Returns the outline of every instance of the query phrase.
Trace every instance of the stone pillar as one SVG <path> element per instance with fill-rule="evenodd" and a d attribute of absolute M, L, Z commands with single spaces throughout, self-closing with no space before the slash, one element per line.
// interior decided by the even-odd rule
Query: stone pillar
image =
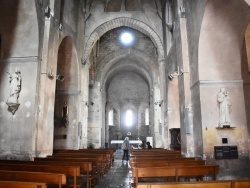
<path fill-rule="evenodd" d="M 191 100 L 190 79 L 189 63 L 188 44 L 187 37 L 186 20 L 185 16 L 184 16 L 179 15 L 179 24 L 181 51 L 181 55 L 177 57 L 179 60 L 177 58 L 179 74 L 179 81 L 180 107 L 180 111 L 181 137 L 182 151 L 184 154 L 185 152 L 187 156 L 194 156 L 194 151 L 193 130 L 193 120 L 192 109 Z M 182 0 L 178 0 L 177 6 L 179 11 L 179 7 L 183 6 L 183 2 Z"/>
<path fill-rule="evenodd" d="M 56 15 L 50 15 L 50 17 L 46 17 L 44 26 L 42 46 L 41 60 L 39 63 L 38 73 L 37 94 L 36 104 L 37 106 L 36 121 L 36 125 L 34 135 L 35 140 L 34 147 L 37 156 L 44 156 L 52 154 L 53 150 L 54 124 L 54 115 L 53 117 L 54 111 L 55 93 L 56 77 L 48 77 L 48 73 L 56 74 L 57 66 L 57 54 L 49 52 L 58 50 L 59 32 L 58 28 L 53 23 Z M 50 8 L 54 11 L 54 4 L 52 3 Z M 57 4 L 56 6 L 61 6 Z"/>
<path fill-rule="evenodd" d="M 166 81 L 165 64 L 165 59 L 161 59 L 158 64 L 159 66 L 160 83 L 161 93 L 161 110 L 161 118 L 159 124 L 161 124 L 161 129 L 160 131 L 162 139 L 162 145 L 161 147 L 165 148 L 169 145 L 168 141 L 169 133 L 168 135 L 169 131 L 167 124 L 165 120 L 166 114 L 165 115 L 166 111 Z"/>

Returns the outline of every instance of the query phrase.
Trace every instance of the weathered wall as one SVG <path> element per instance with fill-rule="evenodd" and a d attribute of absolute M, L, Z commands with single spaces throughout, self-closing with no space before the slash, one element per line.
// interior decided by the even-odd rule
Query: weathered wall
<path fill-rule="evenodd" d="M 194 128 L 195 134 L 194 138 L 198 145 L 195 149 L 197 156 L 203 156 L 211 163 L 215 162 L 214 157 L 214 146 L 222 145 L 222 138 L 228 138 L 228 145 L 234 145 L 238 146 L 239 156 L 239 160 L 216 160 L 216 163 L 221 164 L 220 178 L 230 174 L 229 178 L 241 176 L 248 176 L 247 171 L 244 165 L 247 161 L 248 154 L 249 150 L 245 106 L 245 102 L 242 78 L 242 64 L 247 63 L 243 53 L 244 49 L 244 35 L 249 19 L 249 12 L 245 1 L 230 1 L 225 6 L 224 1 L 207 1 L 206 8 L 204 14 L 198 14 L 203 18 L 202 23 L 197 19 L 191 22 L 189 18 L 191 12 L 197 12 L 195 8 L 192 4 L 187 4 L 187 20 L 189 20 L 190 26 L 196 25 L 193 30 L 189 27 L 188 34 L 189 32 L 190 58 L 193 60 L 191 64 L 191 69 L 194 73 L 191 80 L 194 106 Z M 231 126 L 237 128 L 226 130 L 217 129 L 219 122 L 219 108 L 217 100 L 217 95 L 221 87 L 230 92 L 230 100 L 232 105 L 230 111 Z M 204 6 L 205 4 L 194 3 L 197 6 Z M 236 171 L 244 173 L 237 175 Z M 201 29 L 199 33 L 199 25 L 201 25 Z M 235 167 L 231 169 L 230 165 Z"/>
<path fill-rule="evenodd" d="M 54 128 L 55 126 L 54 133 L 54 149 L 63 148 L 73 148 L 78 149 L 78 132 L 79 112 L 78 108 L 79 100 L 79 96 L 80 94 L 78 85 L 79 79 L 79 70 L 77 58 L 76 50 L 71 37 L 65 37 L 60 46 L 58 52 L 58 61 L 57 74 L 64 75 L 64 79 L 62 82 L 58 80 L 56 84 L 55 107 Z M 66 125 L 62 123 L 62 110 L 65 103 L 67 103 L 68 109 L 68 122 Z"/>
<path fill-rule="evenodd" d="M 38 42 L 39 38 L 38 31 L 38 26 L 36 14 L 36 7 L 35 2 L 17 1 L 2 1 L 0 8 L 0 23 L 1 45 L 1 49 L 0 60 L 1 64 L 0 69 L 2 75 L 0 85 L 2 91 L 0 95 L 1 107 L 1 112 L 0 120 L 1 126 L 0 130 L 1 134 L 0 136 L 1 140 L 0 151 L 3 158 L 8 157 L 19 157 L 25 156 L 28 158 L 32 155 L 34 155 L 33 145 L 34 141 L 35 118 L 36 114 L 35 105 L 36 81 L 37 75 L 37 66 L 39 61 L 38 54 Z M 10 89 L 9 76 L 7 72 L 11 74 L 14 73 L 16 68 L 20 69 L 22 79 L 21 84 L 21 89 L 18 101 L 20 105 L 17 111 L 13 115 L 8 110 L 6 103 L 10 95 Z"/>
<path fill-rule="evenodd" d="M 194 153 L 201 153 L 203 152 L 202 141 L 201 120 L 202 120 L 201 114 L 200 93 L 199 88 L 197 85 L 198 79 L 199 81 L 198 66 L 198 52 L 199 42 L 200 30 L 202 22 L 204 11 L 206 4 L 206 0 L 195 0 L 191 1 L 183 1 L 183 2 L 185 9 L 185 16 L 187 24 L 187 36 L 189 53 L 190 71 L 190 86 L 192 102 L 193 112 L 193 128 L 194 134 L 193 132 L 195 143 L 197 143 L 194 147 Z"/>
<path fill-rule="evenodd" d="M 18 0 L 12 1 L 2 1 L 0 11 L 1 16 L 0 21 L 0 33 L 2 37 L 1 54 L 1 58 L 20 57 L 38 56 L 38 43 L 33 43 L 34 41 L 38 41 L 38 26 L 36 14 L 36 9 L 35 2 L 27 3 L 29 2 Z"/>
<path fill-rule="evenodd" d="M 213 128 L 218 126 L 219 120 L 219 111 L 216 99 L 219 89 L 223 87 L 230 92 L 230 99 L 232 104 L 230 113 L 231 126 L 236 127 L 238 131 L 243 133 L 243 138 L 247 138 L 246 119 L 243 91 L 241 67 L 244 60 L 241 53 L 244 42 L 244 36 L 247 25 L 250 19 L 250 15 L 246 3 L 242 1 L 238 2 L 232 1 L 225 6 L 223 1 L 209 1 L 207 5 L 202 26 L 200 38 L 199 63 L 200 64 L 199 69 L 200 80 L 205 80 L 200 82 L 201 90 L 202 124 L 204 128 Z M 237 133 L 234 137 L 230 137 L 230 144 L 238 145 L 240 154 L 243 152 L 248 150 L 247 143 L 247 139 L 241 140 Z M 221 144 L 221 141 L 214 141 L 213 144 L 216 145 Z M 211 149 L 206 148 L 207 153 L 212 153 Z M 205 136 L 207 132 L 203 132 L 203 136 Z M 207 104 L 211 104 L 208 108 Z M 220 133 L 218 132 L 218 136 L 220 137 Z"/>
<path fill-rule="evenodd" d="M 7 157 L 22 158 L 30 158 L 34 156 L 51 154 L 53 150 L 54 124 L 54 110 L 55 96 L 56 78 L 48 78 L 47 73 L 51 73 L 56 76 L 58 50 L 61 39 L 68 35 L 72 36 L 76 46 L 73 60 L 78 68 L 77 60 L 81 58 L 77 53 L 78 47 L 82 46 L 84 37 L 80 35 L 84 30 L 78 33 L 78 29 L 83 28 L 84 22 L 82 23 L 83 13 L 80 9 L 79 1 L 65 1 L 63 14 L 60 13 L 61 5 L 59 1 L 52 1 L 50 5 L 48 1 L 25 2 L 27 1 L 10 1 L 1 2 L 0 21 L 1 47 L 1 71 L 13 73 L 16 67 L 20 67 L 22 82 L 21 90 L 19 99 L 20 105 L 15 115 L 11 115 L 11 113 L 6 110 L 4 105 L 9 95 L 9 88 L 8 77 L 3 76 L 0 83 L 1 91 L 7 91 L 1 93 L 1 99 L 2 103 L 1 114 L 4 115 L 0 117 L 1 125 L 6 125 L 1 127 L 1 133 L 3 133 L 1 148 L 3 154 L 3 158 Z M 78 139 L 78 123 L 80 120 L 78 113 L 76 117 L 72 117 L 71 121 L 74 125 L 70 134 L 74 139 L 63 146 L 69 148 L 78 147 L 83 144 Z M 70 105 L 75 107 L 81 114 L 81 104 L 79 101 L 79 92 L 76 99 L 73 95 L 74 100 Z M 79 72 L 76 73 L 74 78 L 70 78 L 69 75 L 64 75 L 71 79 L 78 87 L 73 90 L 79 91 Z M 46 6 L 50 6 L 51 10 L 50 18 L 46 18 L 44 14 Z M 59 30 L 59 22 L 63 21 L 64 26 L 62 31 Z M 61 21 L 60 19 L 60 15 L 64 15 Z M 82 41 L 81 45 L 79 45 L 79 41 Z"/>

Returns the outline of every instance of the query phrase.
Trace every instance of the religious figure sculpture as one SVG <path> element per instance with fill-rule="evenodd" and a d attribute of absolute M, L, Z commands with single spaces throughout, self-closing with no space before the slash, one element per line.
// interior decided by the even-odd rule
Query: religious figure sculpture
<path fill-rule="evenodd" d="M 230 126 L 230 117 L 229 110 L 231 106 L 231 104 L 229 96 L 229 92 L 224 90 L 226 89 L 225 88 L 221 88 L 220 91 L 217 96 L 217 100 L 219 103 L 219 119 L 220 117 L 219 127 L 228 126 Z"/>
<path fill-rule="evenodd" d="M 19 104 L 18 100 L 21 89 L 21 73 L 18 67 L 16 67 L 15 72 L 11 74 L 12 73 L 6 72 L 9 74 L 10 90 L 10 94 L 9 98 L 6 103 L 9 107 L 9 109 L 8 110 L 12 112 L 13 116 L 16 111 L 20 104 Z"/>
<path fill-rule="evenodd" d="M 68 124 L 69 123 L 68 118 L 68 112 L 69 112 L 67 103 L 65 102 L 63 107 L 62 110 L 62 117 L 61 121 L 64 127 L 66 127 Z"/>

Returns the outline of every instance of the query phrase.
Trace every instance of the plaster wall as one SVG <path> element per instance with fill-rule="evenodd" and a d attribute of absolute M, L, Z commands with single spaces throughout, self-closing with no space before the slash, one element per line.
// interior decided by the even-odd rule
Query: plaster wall
<path fill-rule="evenodd" d="M 50 71 L 56 75 L 57 63 L 57 56 L 60 40 L 67 35 L 72 36 L 73 40 L 77 45 L 80 40 L 77 34 L 78 24 L 82 27 L 82 22 L 78 20 L 78 15 L 79 1 L 66 1 L 63 12 L 63 17 L 62 19 L 64 26 L 62 31 L 59 30 L 60 10 L 60 2 L 56 1 L 50 4 L 52 14 L 50 18 L 46 18 L 44 14 L 45 8 L 49 5 L 48 1 L 36 1 L 28 2 L 24 0 L 6 1 L 1 2 L 0 20 L 1 50 L 1 68 L 1 72 L 13 72 L 16 66 L 20 68 L 22 76 L 22 88 L 19 99 L 20 106 L 15 115 L 11 117 L 8 112 L 6 116 L 2 116 L 1 124 L 10 125 L 1 127 L 1 132 L 9 137 L 3 136 L 4 150 L 3 152 L 6 158 L 6 153 L 15 158 L 20 158 L 24 157 L 29 158 L 33 156 L 51 154 L 53 150 L 54 126 L 54 113 L 55 93 L 56 79 L 49 79 L 46 74 Z M 72 118 L 72 131 L 68 134 L 73 138 L 70 143 L 65 143 L 67 148 L 77 148 L 83 142 L 78 143 L 78 129 L 79 117 L 77 113 L 77 118 Z M 79 103 L 79 94 L 76 99 L 74 94 L 70 97 L 72 112 L 77 112 L 79 107 L 81 110 L 81 103 Z M 8 90 L 8 78 L 2 77 L 1 84 L 2 90 Z M 26 128 L 20 131 L 20 127 L 31 126 L 31 128 Z M 5 101 L 6 94 L 3 94 L 1 101 Z M 77 53 L 74 60 L 76 63 L 79 58 Z M 86 134 L 80 134 L 86 137 L 87 129 L 83 129 Z M 19 132 L 15 132 L 17 124 L 19 128 Z M 72 80 L 70 82 L 79 83 L 79 76 L 78 81 Z M 4 105 L 2 105 L 2 110 L 4 109 Z M 87 87 L 89 82 L 86 82 Z M 85 90 L 86 94 L 89 91 Z M 78 88 L 73 91 L 81 89 Z"/>
<path fill-rule="evenodd" d="M 244 42 L 244 37 L 250 18 L 249 10 L 247 4 L 243 1 L 235 1 L 231 0 L 226 4 L 222 1 L 209 1 L 207 4 L 201 31 L 199 44 L 200 48 L 199 53 L 199 74 L 200 80 L 237 80 L 242 79 L 241 70 L 241 53 Z"/>
<path fill-rule="evenodd" d="M 11 1 L 0 1 L 0 31 L 2 43 L 1 46 L 1 58 L 19 57 L 23 57 L 38 56 L 38 38 L 39 40 L 38 31 L 38 24 L 36 14 L 36 7 L 34 1 L 30 2 L 21 0 L 15 0 Z"/>
<path fill-rule="evenodd" d="M 221 1 L 209 1 L 207 5 L 202 26 L 200 41 L 200 48 L 199 61 L 201 66 L 199 68 L 199 76 L 201 80 L 207 80 L 200 82 L 201 88 L 202 125 L 203 129 L 208 126 L 209 127 L 215 126 L 219 123 L 218 114 L 218 107 L 216 108 L 217 103 L 214 97 L 219 92 L 219 88 L 223 87 L 230 92 L 230 97 L 232 105 L 231 110 L 231 126 L 239 127 L 237 131 L 242 132 L 230 137 L 231 142 L 239 146 L 239 154 L 245 155 L 243 154 L 248 151 L 247 134 L 247 127 L 243 86 L 242 85 L 242 69 L 241 71 L 242 62 L 245 58 L 242 59 L 242 47 L 244 44 L 244 36 L 248 22 L 249 22 L 250 18 L 249 10 L 244 1 L 240 1 L 238 2 L 232 1 L 226 5 Z M 210 155 L 214 154 L 211 150 L 205 147 L 205 151 Z M 213 145 L 221 144 L 218 140 L 214 140 Z M 203 134 L 203 137 L 206 138 L 206 130 Z M 209 108 L 204 104 L 210 104 Z M 243 141 L 240 137 L 245 138 Z M 215 104 L 213 107 L 210 105 Z"/>
<path fill-rule="evenodd" d="M 228 145 L 236 145 L 238 149 L 239 160 L 231 160 L 227 162 L 226 160 L 216 160 L 216 163 L 220 164 L 221 168 L 219 177 L 225 178 L 230 171 L 231 177 L 226 178 L 235 178 L 241 176 L 235 172 L 241 172 L 249 177 L 248 171 L 245 166 L 249 153 L 249 142 L 248 129 L 246 117 L 246 94 L 244 97 L 244 90 L 242 78 L 245 73 L 241 67 L 247 65 L 244 43 L 244 36 L 249 19 L 249 10 L 247 4 L 243 1 L 230 1 L 225 5 L 224 1 L 207 1 L 200 33 L 198 61 L 199 69 L 199 77 L 200 81 L 196 84 L 200 91 L 201 122 L 203 149 L 203 153 L 197 153 L 197 155 L 207 159 L 208 162 L 215 162 L 214 155 L 214 146 L 222 145 L 222 138 L 228 138 Z M 224 88 L 230 92 L 230 99 L 231 103 L 230 112 L 230 117 L 231 125 L 234 129 L 222 130 L 217 128 L 219 123 L 219 112 L 217 98 L 220 88 Z"/>
<path fill-rule="evenodd" d="M 4 159 L 8 158 L 19 159 L 24 155 L 28 160 L 34 153 L 34 147 L 33 149 L 35 126 L 35 118 L 36 114 L 35 105 L 35 99 L 33 93 L 35 93 L 36 87 L 36 83 L 29 81 L 36 77 L 37 73 L 33 70 L 37 68 L 37 63 L 38 63 L 36 58 L 17 58 L 15 59 L 9 59 L 1 60 L 0 67 L 2 77 L 1 78 L 0 90 L 2 91 L 0 95 L 0 135 L 1 140 L 0 151 L 1 154 L 0 157 Z M 10 91 L 9 90 L 9 78 L 7 72 L 14 73 L 16 66 L 20 69 L 22 81 L 21 84 L 21 91 L 18 100 L 20 105 L 14 115 L 8 111 L 8 107 L 6 103 L 9 98 Z"/>
<path fill-rule="evenodd" d="M 239 155 L 243 155 L 246 156 L 248 152 L 248 137 L 246 123 L 246 118 L 245 109 L 241 107 L 244 106 L 244 98 L 243 93 L 242 82 L 228 82 L 226 83 L 207 83 L 209 84 L 203 83 L 201 85 L 201 97 L 202 95 L 201 105 L 203 117 L 202 119 L 204 147 L 204 150 L 208 158 L 213 158 L 214 150 L 213 146 L 222 145 L 222 138 L 228 138 L 228 145 L 234 145 L 238 146 Z M 217 101 L 217 95 L 220 91 L 220 87 L 223 87 L 230 92 L 230 102 L 231 100 L 230 116 L 231 126 L 236 128 L 234 129 L 224 130 L 216 129 L 219 125 L 219 105 Z"/>
<path fill-rule="evenodd" d="M 28 160 L 35 152 L 34 142 L 35 138 L 35 122 L 36 112 L 35 103 L 36 83 L 38 64 L 40 60 L 38 57 L 38 24 L 36 14 L 36 9 L 35 2 L 17 1 L 2 1 L 0 8 L 0 24 L 1 44 L 0 61 L 1 63 L 0 70 L 2 74 L 0 86 L 2 91 L 0 95 L 1 105 L 1 114 L 0 118 L 1 126 L 1 158 L 11 158 L 20 159 L 25 156 Z M 15 72 L 15 68 L 19 68 L 22 77 L 21 90 L 18 101 L 19 101 L 20 105 L 17 111 L 13 114 L 7 110 L 7 106 L 6 103 L 10 95 L 9 88 L 9 77 L 7 71 L 11 74 Z"/>

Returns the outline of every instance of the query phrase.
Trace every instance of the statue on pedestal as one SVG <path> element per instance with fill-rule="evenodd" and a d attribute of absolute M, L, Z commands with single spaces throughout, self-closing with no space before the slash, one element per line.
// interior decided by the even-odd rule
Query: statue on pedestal
<path fill-rule="evenodd" d="M 65 102 L 63 107 L 62 110 L 62 119 L 61 120 L 63 127 L 67 127 L 68 123 L 69 123 L 68 118 L 68 114 L 69 112 L 67 103 Z"/>
<path fill-rule="evenodd" d="M 228 126 L 230 126 L 230 117 L 229 110 L 231 106 L 231 104 L 229 96 L 229 92 L 224 90 L 226 89 L 225 88 L 221 88 L 220 91 L 217 96 L 217 100 L 219 103 L 219 119 L 220 117 L 219 127 Z"/>
<path fill-rule="evenodd" d="M 11 74 L 12 73 L 6 72 L 9 74 L 10 90 L 10 94 L 9 98 L 6 103 L 8 106 L 8 110 L 14 115 L 20 104 L 19 104 L 18 100 L 21 89 L 21 82 L 22 78 L 21 77 L 21 73 L 18 67 L 16 67 L 15 72 Z"/>

